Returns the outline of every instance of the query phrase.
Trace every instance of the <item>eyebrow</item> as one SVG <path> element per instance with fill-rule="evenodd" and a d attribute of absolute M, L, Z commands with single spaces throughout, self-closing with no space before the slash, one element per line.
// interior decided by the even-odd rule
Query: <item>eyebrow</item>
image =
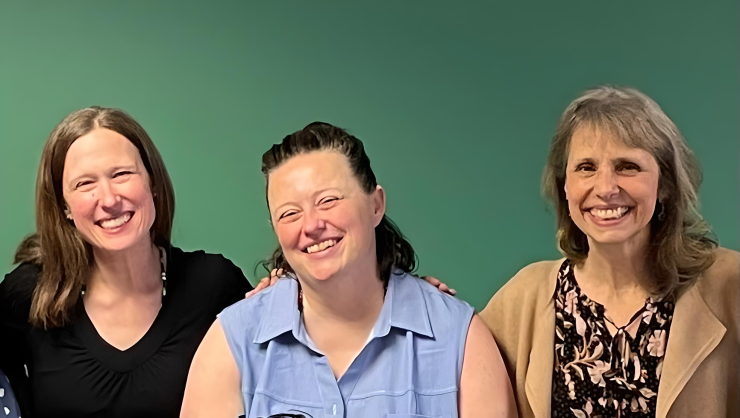
<path fill-rule="evenodd" d="M 124 170 L 133 171 L 137 168 L 137 165 L 135 164 L 131 165 L 128 165 L 114 166 L 111 172 L 116 172 L 120 170 Z"/>
<path fill-rule="evenodd" d="M 618 164 L 629 163 L 633 164 L 642 165 L 643 163 L 639 158 L 635 157 L 620 157 L 609 160 L 613 164 Z M 582 163 L 594 163 L 597 161 L 590 157 L 585 157 L 572 162 L 576 165 Z"/>
<path fill-rule="evenodd" d="M 335 191 L 339 192 L 340 191 L 338 187 L 329 187 L 316 191 L 313 195 L 313 197 L 315 197 L 319 195 L 328 191 Z"/>

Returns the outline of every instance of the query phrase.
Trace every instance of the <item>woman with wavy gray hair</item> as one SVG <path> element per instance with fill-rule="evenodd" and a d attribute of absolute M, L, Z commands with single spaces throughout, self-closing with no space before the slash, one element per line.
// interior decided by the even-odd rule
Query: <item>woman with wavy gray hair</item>
<path fill-rule="evenodd" d="M 586 92 L 570 104 L 562 116 L 553 139 L 543 181 L 543 190 L 556 209 L 559 248 L 565 259 L 539 262 L 525 267 L 495 295 L 481 315 L 497 339 L 515 390 L 521 417 L 562 417 L 623 416 L 655 417 L 738 416 L 738 354 L 740 350 L 738 315 L 739 253 L 719 247 L 697 209 L 701 175 L 697 161 L 674 123 L 651 98 L 632 88 L 599 87 Z"/>

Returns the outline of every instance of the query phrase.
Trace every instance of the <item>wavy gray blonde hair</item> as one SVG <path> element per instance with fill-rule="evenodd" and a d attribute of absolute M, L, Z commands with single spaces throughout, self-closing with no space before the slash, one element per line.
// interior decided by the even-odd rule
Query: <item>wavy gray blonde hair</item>
<path fill-rule="evenodd" d="M 563 255 L 578 264 L 587 259 L 589 248 L 587 237 L 570 218 L 564 189 L 570 141 L 575 131 L 582 126 L 608 132 L 625 146 L 646 150 L 656 159 L 660 170 L 658 192 L 658 202 L 650 224 L 651 229 L 647 268 L 654 281 L 646 284 L 655 295 L 668 295 L 688 287 L 714 262 L 714 250 L 717 244 L 708 225 L 698 211 L 698 193 L 702 177 L 698 161 L 676 126 L 655 101 L 635 88 L 600 86 L 586 91 L 566 108 L 559 121 L 551 146 L 542 182 L 543 193 L 555 207 L 558 231 L 557 236 L 559 248 Z"/>

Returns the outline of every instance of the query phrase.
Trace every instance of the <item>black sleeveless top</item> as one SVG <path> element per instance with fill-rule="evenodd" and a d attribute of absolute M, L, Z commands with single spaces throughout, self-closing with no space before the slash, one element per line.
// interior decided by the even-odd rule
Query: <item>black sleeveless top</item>
<path fill-rule="evenodd" d="M 552 417 L 655 417 L 658 390 L 668 336 L 675 306 L 672 299 L 658 300 L 649 297 L 643 306 L 630 320 L 627 325 L 618 328 L 613 336 L 606 326 L 605 307 L 582 293 L 575 279 L 571 261 L 565 260 L 559 271 L 555 295 L 555 367 L 552 384 Z"/>
<path fill-rule="evenodd" d="M 243 298 L 245 293 L 252 288 L 239 268 L 222 256 L 196 252 L 185 252 L 174 247 L 168 253 L 167 274 L 167 292 L 158 315 L 148 331 L 136 344 L 123 352 L 110 345 L 98 334 L 79 299 L 72 322 L 67 326 L 46 331 L 30 327 L 28 322 L 32 293 L 38 278 L 39 267 L 28 264 L 21 264 L 0 283 L 0 367 L 8 376 L 21 406 L 22 417 L 179 417 L 190 362 L 200 342 L 220 311 Z"/>

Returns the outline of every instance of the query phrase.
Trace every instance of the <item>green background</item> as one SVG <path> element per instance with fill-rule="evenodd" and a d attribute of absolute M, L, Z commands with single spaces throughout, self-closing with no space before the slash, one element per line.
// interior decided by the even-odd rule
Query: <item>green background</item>
<path fill-rule="evenodd" d="M 437 276 L 458 289 L 459 296 L 480 309 L 504 282 L 527 263 L 556 256 L 553 216 L 539 194 L 539 181 L 556 120 L 568 103 L 583 89 L 601 83 L 636 86 L 654 98 L 676 122 L 703 163 L 702 211 L 725 247 L 740 249 L 738 174 L 740 96 L 738 82 L 740 41 L 738 1 L 483 1 L 479 2 L 399 1 L 388 2 L 223 1 L 1 1 L 0 12 L 0 270 L 9 271 L 14 248 L 33 227 L 34 184 L 41 149 L 50 131 L 69 111 L 94 104 L 124 108 L 145 126 L 163 155 L 175 184 L 178 204 L 174 235 L 175 245 L 226 254 L 253 280 L 256 261 L 269 254 L 276 242 L 269 225 L 260 166 L 261 154 L 284 136 L 317 119 L 346 127 L 364 141 L 380 182 L 388 190 L 389 214 L 409 237 L 421 258 L 420 272 Z"/>

